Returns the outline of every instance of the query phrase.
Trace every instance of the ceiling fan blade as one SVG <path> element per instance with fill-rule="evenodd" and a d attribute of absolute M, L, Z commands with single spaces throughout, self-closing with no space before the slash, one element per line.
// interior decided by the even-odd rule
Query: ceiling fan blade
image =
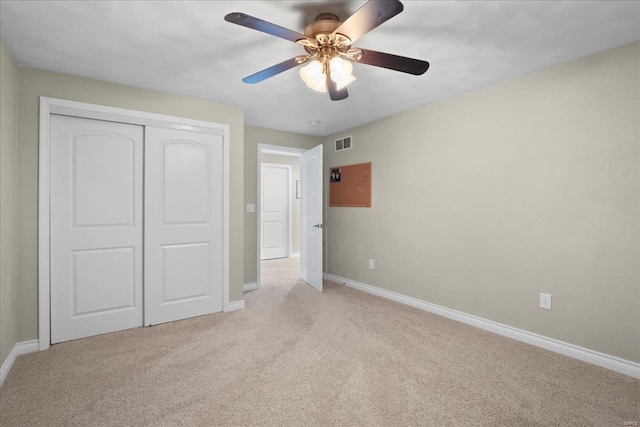
<path fill-rule="evenodd" d="M 224 19 L 229 22 L 249 28 L 259 31 L 281 38 L 294 42 L 302 39 L 306 40 L 307 38 L 305 35 L 297 32 L 251 16 L 243 13 L 235 12 L 226 15 Z"/>
<path fill-rule="evenodd" d="M 397 0 L 370 0 L 360 8 L 335 30 L 332 34 L 342 34 L 350 38 L 352 43 L 370 31 L 404 10 L 401 2 Z"/>
<path fill-rule="evenodd" d="M 300 57 L 295 57 L 275 65 L 244 78 L 241 80 L 245 83 L 252 84 L 258 83 L 271 77 L 288 70 L 296 67 L 308 61 L 311 58 L 300 59 Z"/>
<path fill-rule="evenodd" d="M 360 63 L 389 69 L 415 75 L 420 75 L 425 73 L 429 67 L 429 63 L 426 61 L 395 55 L 381 52 L 357 48 L 362 52 L 362 57 L 356 62 Z"/>
<path fill-rule="evenodd" d="M 337 84 L 331 79 L 329 74 L 327 74 L 327 87 L 330 97 L 331 101 L 337 101 L 345 99 L 348 97 L 348 92 L 346 87 L 340 90 L 337 89 Z"/>

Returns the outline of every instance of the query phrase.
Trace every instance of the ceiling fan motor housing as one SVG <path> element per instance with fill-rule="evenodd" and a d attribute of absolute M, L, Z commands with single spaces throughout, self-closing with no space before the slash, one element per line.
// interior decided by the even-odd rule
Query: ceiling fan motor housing
<path fill-rule="evenodd" d="M 315 21 L 309 24 L 305 27 L 304 34 L 308 37 L 313 38 L 319 34 L 330 34 L 339 27 L 342 23 L 336 15 L 331 13 L 322 13 L 316 17 Z"/>
<path fill-rule="evenodd" d="M 305 28 L 304 35 L 310 39 L 315 41 L 315 43 L 308 43 L 306 41 L 299 41 L 303 46 L 309 55 L 323 59 L 328 60 L 335 56 L 346 53 L 351 44 L 351 40 L 343 34 L 333 34 L 342 24 L 337 15 L 330 13 L 322 13 L 316 17 L 315 21 L 309 24 Z"/>

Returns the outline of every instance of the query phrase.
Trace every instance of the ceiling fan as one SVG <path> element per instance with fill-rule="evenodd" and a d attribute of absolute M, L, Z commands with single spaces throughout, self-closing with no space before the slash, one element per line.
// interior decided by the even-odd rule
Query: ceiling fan
<path fill-rule="evenodd" d="M 359 63 L 417 75 L 424 74 L 429 67 L 429 62 L 360 48 L 352 47 L 353 43 L 367 33 L 404 10 L 402 3 L 397 0 L 370 0 L 342 23 L 336 15 L 329 13 L 324 13 L 317 16 L 314 22 L 306 26 L 303 34 L 239 12 L 230 13 L 224 17 L 226 21 L 291 41 L 304 47 L 306 54 L 297 56 L 244 78 L 243 82 L 253 84 L 263 81 L 280 73 L 306 63 L 310 63 L 299 71 L 301 78 L 310 88 L 320 92 L 328 91 L 332 101 L 343 100 L 348 97 L 346 86 L 354 80 L 352 63 Z"/>

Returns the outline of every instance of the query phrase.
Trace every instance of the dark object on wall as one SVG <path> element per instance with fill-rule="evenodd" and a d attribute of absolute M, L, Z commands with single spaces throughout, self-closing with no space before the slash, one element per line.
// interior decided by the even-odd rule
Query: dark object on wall
<path fill-rule="evenodd" d="M 371 207 L 371 168 L 372 162 L 330 168 L 329 203 L 329 207 Z"/>
<path fill-rule="evenodd" d="M 340 182 L 341 178 L 341 173 L 340 168 L 332 168 L 331 170 L 330 177 L 330 181 L 331 183 Z"/>

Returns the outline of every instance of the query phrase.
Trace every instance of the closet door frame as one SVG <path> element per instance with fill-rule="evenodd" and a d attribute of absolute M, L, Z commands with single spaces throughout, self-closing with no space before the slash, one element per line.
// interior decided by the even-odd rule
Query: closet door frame
<path fill-rule="evenodd" d="M 50 131 L 51 114 L 63 115 L 146 126 L 185 130 L 223 136 L 223 258 L 222 262 L 223 274 L 223 311 L 227 312 L 242 308 L 242 304 L 230 303 L 229 298 L 229 156 L 229 125 L 132 110 L 46 97 L 40 97 L 39 132 L 38 223 L 38 332 L 38 347 L 40 351 L 48 349 L 50 345 L 50 195 L 50 164 L 51 160 Z"/>

